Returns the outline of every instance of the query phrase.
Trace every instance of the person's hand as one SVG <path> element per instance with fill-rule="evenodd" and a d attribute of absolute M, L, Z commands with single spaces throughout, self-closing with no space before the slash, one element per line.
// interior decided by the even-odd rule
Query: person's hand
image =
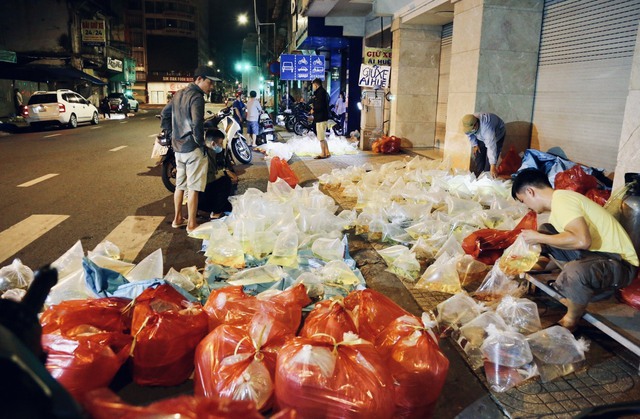
<path fill-rule="evenodd" d="M 498 171 L 496 165 L 492 165 L 494 164 L 490 165 L 490 173 L 491 177 L 495 179 L 498 175 Z"/>
<path fill-rule="evenodd" d="M 474 156 L 478 154 L 480 151 L 478 146 L 477 145 L 472 147 L 472 152 Z"/>
<path fill-rule="evenodd" d="M 540 236 L 542 236 L 542 234 L 537 231 L 533 230 L 523 230 L 520 234 L 519 236 L 523 238 L 524 241 L 528 244 L 539 244 L 540 242 Z"/>
<path fill-rule="evenodd" d="M 232 184 L 237 184 L 239 179 L 238 180 L 238 176 L 233 172 L 229 171 L 226 171 L 227 175 L 230 179 Z"/>

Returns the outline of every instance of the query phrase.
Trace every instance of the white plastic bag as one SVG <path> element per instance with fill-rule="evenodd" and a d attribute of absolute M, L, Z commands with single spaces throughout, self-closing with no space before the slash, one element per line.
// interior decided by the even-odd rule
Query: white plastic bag
<path fill-rule="evenodd" d="M 26 289 L 30 285 L 34 278 L 34 274 L 32 269 L 22 263 L 20 259 L 17 258 L 13 260 L 11 265 L 4 266 L 0 270 L 0 291 L 5 291 L 14 288 L 21 288 Z"/>
<path fill-rule="evenodd" d="M 83 247 L 79 239 L 74 245 L 55 261 L 50 265 L 58 271 L 58 278 L 61 279 L 79 270 L 83 269 L 82 262 L 84 255 Z"/>
<path fill-rule="evenodd" d="M 536 332 L 541 329 L 541 325 L 537 305 L 531 300 L 524 298 L 515 298 L 512 296 L 508 295 L 503 297 L 496 309 L 496 313 L 504 319 L 507 325 L 511 326 L 517 331 L 526 335 Z"/>
<path fill-rule="evenodd" d="M 163 258 L 161 249 L 157 249 L 146 257 L 130 270 L 125 277 L 131 282 L 162 278 L 163 274 Z"/>

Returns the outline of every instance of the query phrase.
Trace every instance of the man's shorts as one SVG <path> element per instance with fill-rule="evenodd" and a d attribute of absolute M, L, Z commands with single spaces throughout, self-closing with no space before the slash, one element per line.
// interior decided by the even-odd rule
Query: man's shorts
<path fill-rule="evenodd" d="M 202 192 L 206 189 L 206 184 L 208 168 L 208 159 L 203 150 L 199 148 L 187 153 L 175 153 L 177 170 L 176 175 L 176 189 Z"/>
<path fill-rule="evenodd" d="M 256 134 L 256 136 L 259 132 L 259 125 L 258 121 L 247 121 L 247 134 Z"/>
<path fill-rule="evenodd" d="M 316 125 L 316 133 L 318 140 L 323 141 L 325 140 L 327 127 L 327 121 L 323 121 L 321 122 L 317 122 Z"/>

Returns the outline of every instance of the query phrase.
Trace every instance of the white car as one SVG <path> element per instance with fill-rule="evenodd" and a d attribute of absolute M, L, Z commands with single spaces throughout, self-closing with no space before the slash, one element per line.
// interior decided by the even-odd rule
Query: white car
<path fill-rule="evenodd" d="M 23 108 L 23 115 L 26 121 L 30 126 L 56 124 L 74 128 L 81 122 L 89 122 L 94 125 L 97 125 L 99 121 L 97 108 L 86 99 L 74 91 L 63 89 L 53 91 L 37 91 L 30 98 L 27 105 Z"/>

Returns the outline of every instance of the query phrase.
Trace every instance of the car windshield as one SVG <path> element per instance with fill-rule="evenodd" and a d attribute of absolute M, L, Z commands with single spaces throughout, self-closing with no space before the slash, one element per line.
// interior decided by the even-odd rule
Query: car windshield
<path fill-rule="evenodd" d="M 50 94 L 37 94 L 32 96 L 29 100 L 28 104 L 33 104 L 52 103 L 56 103 L 58 102 L 57 97 L 58 96 L 54 93 Z"/>
<path fill-rule="evenodd" d="M 119 98 L 119 99 L 123 98 L 124 95 L 121 93 L 112 93 L 107 97 L 112 98 Z"/>

